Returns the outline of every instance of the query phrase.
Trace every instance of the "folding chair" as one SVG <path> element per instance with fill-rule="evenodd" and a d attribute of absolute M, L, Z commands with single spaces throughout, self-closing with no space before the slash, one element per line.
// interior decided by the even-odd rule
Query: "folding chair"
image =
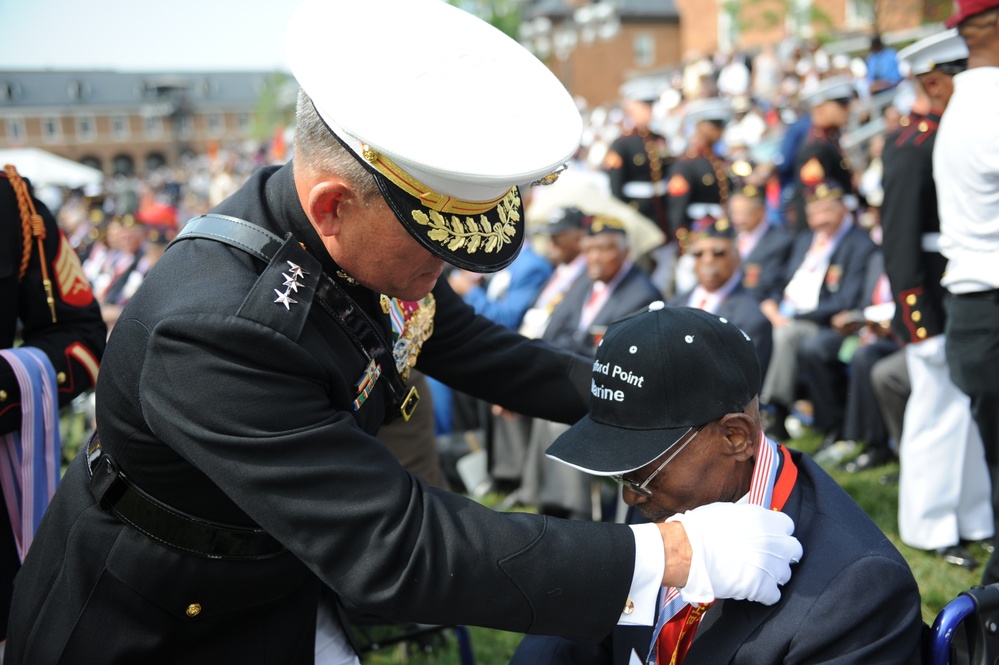
<path fill-rule="evenodd" d="M 934 621 L 925 660 L 928 665 L 994 665 L 999 659 L 999 583 L 987 586 L 976 586 L 960 594 L 943 608 Z"/>

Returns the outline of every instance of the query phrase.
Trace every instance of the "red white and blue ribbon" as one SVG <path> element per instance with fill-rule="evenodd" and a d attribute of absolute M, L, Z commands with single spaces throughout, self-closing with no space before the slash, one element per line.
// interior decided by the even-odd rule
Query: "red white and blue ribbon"
<path fill-rule="evenodd" d="M 761 439 L 753 470 L 750 489 L 747 497 L 748 503 L 768 508 L 772 507 L 778 470 L 780 466 L 778 445 L 761 433 Z M 673 587 L 663 588 L 660 594 L 662 609 L 657 620 L 646 663 L 650 665 L 656 665 L 658 637 L 668 621 L 685 609 L 689 605 L 681 598 L 679 589 Z M 787 497 L 783 496 L 780 502 L 782 507 Z M 790 465 L 790 459 L 785 457 L 786 462 Z"/>
<path fill-rule="evenodd" d="M 16 349 L 0 350 L 0 356 L 11 366 L 20 387 L 22 418 L 21 430 L 0 437 L 0 482 L 20 557 L 23 562 L 44 513 L 58 485 L 61 465 L 57 386 L 54 368 L 45 353 L 35 347 L 20 347 Z"/>

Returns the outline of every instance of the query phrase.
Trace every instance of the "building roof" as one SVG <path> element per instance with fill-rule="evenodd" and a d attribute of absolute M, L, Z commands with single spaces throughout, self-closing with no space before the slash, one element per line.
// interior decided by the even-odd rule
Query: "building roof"
<path fill-rule="evenodd" d="M 679 20 L 679 13 L 674 0 L 617 0 L 615 4 L 618 16 L 623 20 L 631 21 L 644 19 L 657 20 Z M 575 8 L 566 0 L 533 0 L 524 11 L 524 18 L 529 20 L 541 16 L 552 18 L 567 18 L 573 14 Z"/>
<path fill-rule="evenodd" d="M 105 108 L 140 111 L 152 104 L 173 99 L 178 91 L 183 91 L 185 99 L 199 108 L 245 106 L 255 104 L 273 72 L 150 72 L 24 70 L 20 71 L 0 71 L 0 111 L 44 109 L 55 112 L 75 112 Z"/>

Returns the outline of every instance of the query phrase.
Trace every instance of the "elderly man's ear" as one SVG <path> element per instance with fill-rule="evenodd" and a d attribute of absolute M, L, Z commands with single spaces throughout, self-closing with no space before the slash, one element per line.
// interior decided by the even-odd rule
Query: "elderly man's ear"
<path fill-rule="evenodd" d="M 729 413 L 718 422 L 723 429 L 723 435 L 725 442 L 724 447 L 726 454 L 734 456 L 737 461 L 746 461 L 754 458 L 759 440 L 759 429 L 754 419 L 744 413 Z"/>

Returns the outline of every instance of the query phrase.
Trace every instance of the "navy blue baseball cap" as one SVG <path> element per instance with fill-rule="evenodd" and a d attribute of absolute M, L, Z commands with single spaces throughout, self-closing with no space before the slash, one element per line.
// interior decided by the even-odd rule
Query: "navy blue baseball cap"
<path fill-rule="evenodd" d="M 657 301 L 645 311 L 610 325 L 598 348 L 591 375 L 591 403 L 589 413 L 554 441 L 547 451 L 547 456 L 594 475 L 616 475 L 638 470 L 658 458 L 692 428 L 698 427 L 735 412 L 742 412 L 760 390 L 761 375 L 755 347 L 750 337 L 732 322 L 711 313 L 687 307 L 668 307 Z"/>

